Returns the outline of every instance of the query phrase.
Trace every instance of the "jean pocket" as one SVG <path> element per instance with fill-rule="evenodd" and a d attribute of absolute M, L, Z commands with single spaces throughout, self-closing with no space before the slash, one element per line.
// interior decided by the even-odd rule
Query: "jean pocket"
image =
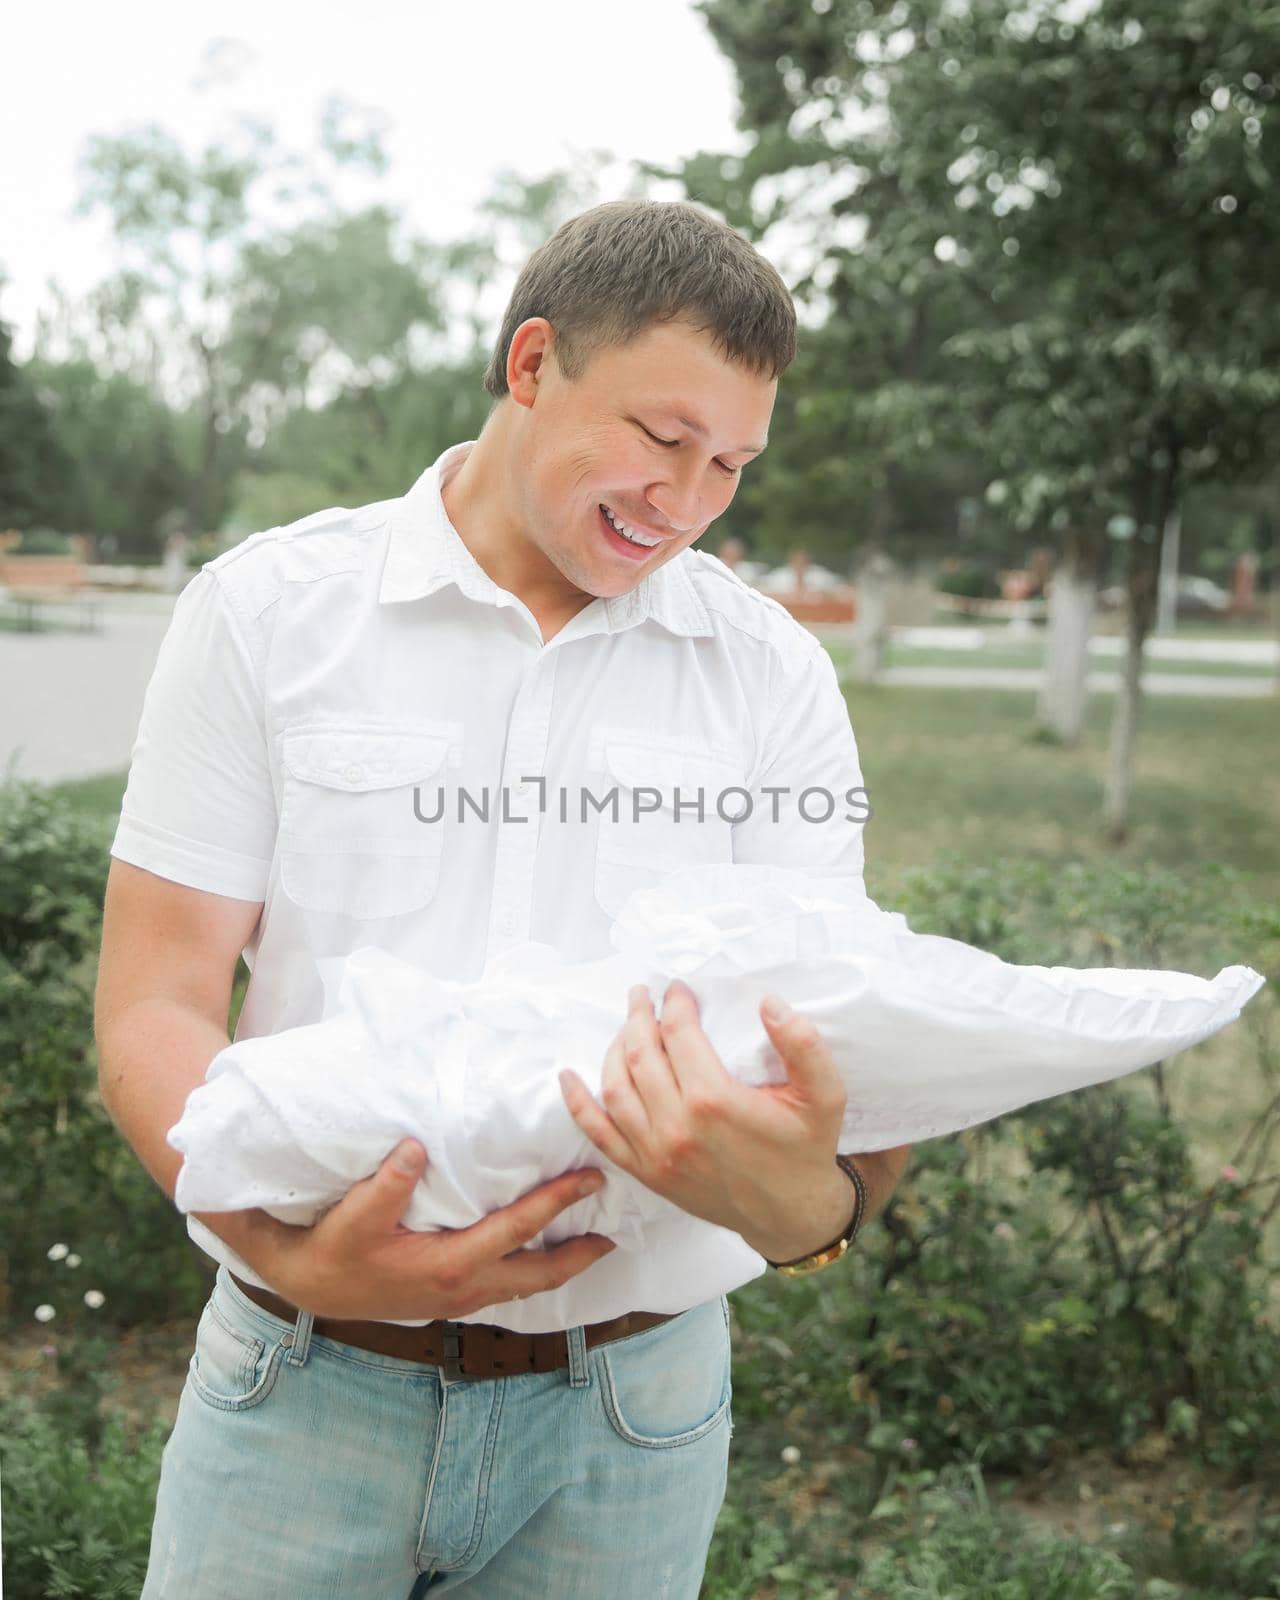
<path fill-rule="evenodd" d="M 197 1328 L 195 1347 L 188 1369 L 191 1386 L 200 1399 L 212 1407 L 224 1410 L 245 1410 L 262 1402 L 274 1387 L 281 1359 L 287 1347 L 285 1334 L 272 1345 L 252 1332 L 235 1326 L 212 1297 L 206 1305 Z"/>
<path fill-rule="evenodd" d="M 685 868 L 732 861 L 732 819 L 742 802 L 735 798 L 736 766 L 728 755 L 654 740 L 649 737 L 605 731 L 599 737 L 599 752 L 593 763 L 605 788 L 595 802 L 598 813 L 594 877 L 595 897 L 603 910 L 615 918 L 631 892 L 653 885 L 668 874 Z"/>
<path fill-rule="evenodd" d="M 461 727 L 457 723 L 399 728 L 297 728 L 286 733 L 281 745 L 282 795 L 279 837 L 280 879 L 285 896 L 303 909 L 367 920 L 403 915 L 427 907 L 436 893 L 445 846 L 443 810 L 434 803 L 453 753 L 461 749 Z M 419 800 L 422 785 L 431 792 Z M 440 820 L 429 820 L 440 809 Z"/>
<path fill-rule="evenodd" d="M 692 1444 L 710 1433 L 728 1418 L 732 1394 L 727 1304 L 722 1297 L 695 1308 L 658 1327 L 600 1347 L 595 1353 L 602 1403 L 613 1430 L 628 1444 L 651 1449 L 674 1448 Z"/>

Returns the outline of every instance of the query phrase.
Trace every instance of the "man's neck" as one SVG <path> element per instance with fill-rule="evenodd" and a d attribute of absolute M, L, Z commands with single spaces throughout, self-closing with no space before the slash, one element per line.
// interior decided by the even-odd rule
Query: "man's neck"
<path fill-rule="evenodd" d="M 441 497 L 451 524 L 475 561 L 493 582 L 523 602 L 537 622 L 545 643 L 591 602 L 593 597 L 577 588 L 529 541 L 502 490 L 510 478 L 510 465 L 494 418 L 441 489 Z"/>

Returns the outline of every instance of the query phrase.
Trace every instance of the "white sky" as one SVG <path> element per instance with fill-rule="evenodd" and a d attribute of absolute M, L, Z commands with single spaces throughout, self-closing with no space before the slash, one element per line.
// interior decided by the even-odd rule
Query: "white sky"
<path fill-rule="evenodd" d="M 604 149 L 621 158 L 670 161 L 702 149 L 741 151 L 734 77 L 689 0 L 646 0 L 625 7 L 606 0 L 474 0 L 445 6 L 429 0 L 361 0 L 358 5 L 321 0 L 233 0 L 188 8 L 169 0 L 124 0 L 111 7 L 78 3 L 11 7 L 5 23 L 6 67 L 0 86 L 0 314 L 15 329 L 17 354 L 23 355 L 50 276 L 77 292 L 97 282 L 113 264 L 104 225 L 71 216 L 77 195 L 76 165 L 86 136 L 157 122 L 192 150 L 200 147 L 240 109 L 267 118 L 292 149 L 313 145 L 321 103 L 334 93 L 386 114 L 391 171 L 378 193 L 399 205 L 414 231 L 442 240 L 473 231 L 474 210 L 500 167 L 536 177 L 589 149 Z M 231 84 L 198 88 L 206 46 L 214 38 L 238 42 L 249 65 Z"/>

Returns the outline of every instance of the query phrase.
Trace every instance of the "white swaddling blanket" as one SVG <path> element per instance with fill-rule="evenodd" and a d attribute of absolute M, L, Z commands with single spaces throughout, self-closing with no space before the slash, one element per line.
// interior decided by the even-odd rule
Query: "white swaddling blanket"
<path fill-rule="evenodd" d="M 306 1224 L 380 1166 L 399 1139 L 411 1134 L 425 1145 L 429 1161 L 402 1221 L 412 1230 L 465 1226 L 568 1169 L 598 1166 L 609 1178 L 601 1192 L 567 1209 L 534 1243 L 552 1244 L 588 1230 L 607 1235 L 624 1251 L 640 1252 L 671 1223 L 709 1229 L 622 1172 L 581 1133 L 564 1104 L 556 1072 L 571 1066 L 598 1096 L 604 1054 L 624 1021 L 629 986 L 646 982 L 657 1007 L 671 978 L 682 977 L 697 995 L 704 1030 L 729 1073 L 750 1086 L 782 1081 L 786 1075 L 758 1017 L 760 999 L 773 990 L 817 1024 L 849 1093 L 838 1149 L 867 1152 L 955 1133 L 1027 1104 L 1136 1071 L 1197 1043 L 1232 1022 L 1265 980 L 1246 966 L 1229 966 L 1211 980 L 1171 971 L 1017 966 L 955 940 L 913 933 L 901 915 L 880 910 L 861 890 L 782 868 L 726 865 L 689 870 L 632 895 L 612 932 L 615 955 L 593 963 L 567 963 L 548 945 L 529 944 L 507 952 L 472 984 L 441 980 L 375 947 L 319 964 L 326 991 L 321 1022 L 230 1044 L 214 1058 L 167 1139 L 184 1157 L 174 1200 L 180 1212 L 262 1208 L 284 1222 Z M 550 1293 L 478 1318 L 532 1331 L 558 1326 Z M 699 1287 L 673 1285 L 670 1297 L 691 1306 L 707 1296 Z"/>

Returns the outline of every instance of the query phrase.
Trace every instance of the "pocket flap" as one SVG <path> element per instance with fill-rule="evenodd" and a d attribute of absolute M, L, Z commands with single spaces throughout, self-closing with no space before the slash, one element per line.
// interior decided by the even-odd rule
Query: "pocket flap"
<path fill-rule="evenodd" d="M 355 792 L 402 786 L 423 781 L 440 771 L 447 761 L 451 739 L 447 732 L 318 729 L 294 731 L 282 739 L 282 764 L 292 777 L 329 788 Z"/>
<path fill-rule="evenodd" d="M 625 740 L 606 739 L 604 743 L 605 766 L 611 778 L 627 788 L 650 787 L 662 791 L 664 804 L 672 805 L 676 787 L 686 792 L 699 787 L 727 786 L 732 780 L 733 766 L 729 760 L 704 750 L 694 751 Z"/>

